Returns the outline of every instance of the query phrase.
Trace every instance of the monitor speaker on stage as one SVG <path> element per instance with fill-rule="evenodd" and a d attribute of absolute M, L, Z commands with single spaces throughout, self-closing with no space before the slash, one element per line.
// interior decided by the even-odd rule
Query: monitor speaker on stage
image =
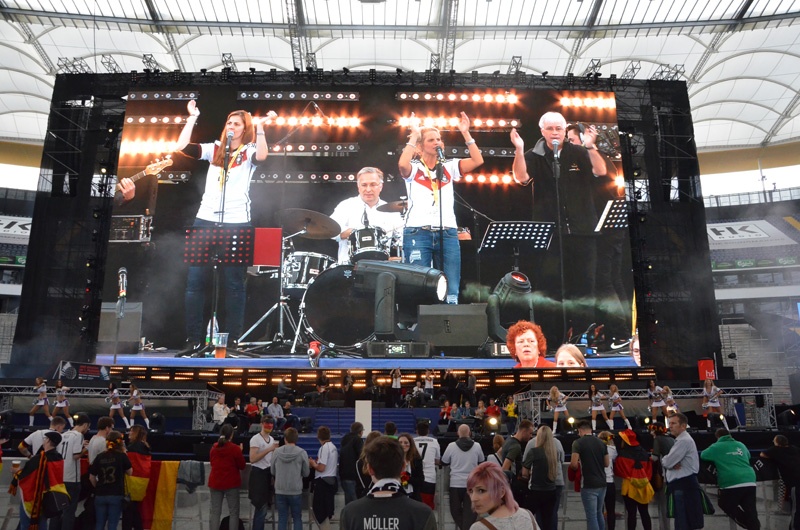
<path fill-rule="evenodd" d="M 418 320 L 414 335 L 414 341 L 430 342 L 434 347 L 451 346 L 470 346 L 479 347 L 488 338 L 488 324 L 485 303 L 455 305 L 449 304 L 427 305 L 420 305 L 418 311 Z"/>
<path fill-rule="evenodd" d="M 127 302 L 125 306 L 125 316 L 119 321 L 119 353 L 138 353 L 139 342 L 141 337 L 142 317 L 142 302 Z M 98 335 L 101 351 L 113 351 L 116 335 L 117 315 L 115 302 L 103 302 Z"/>

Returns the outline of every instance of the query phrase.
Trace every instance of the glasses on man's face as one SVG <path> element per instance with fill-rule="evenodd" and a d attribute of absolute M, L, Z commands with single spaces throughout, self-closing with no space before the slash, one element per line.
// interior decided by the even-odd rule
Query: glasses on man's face
<path fill-rule="evenodd" d="M 543 130 L 549 132 L 562 132 L 566 129 L 565 128 L 561 126 L 547 126 L 549 127 L 544 127 Z"/>
<path fill-rule="evenodd" d="M 381 186 L 383 184 L 379 183 L 359 183 L 358 186 L 360 188 L 377 188 Z"/>

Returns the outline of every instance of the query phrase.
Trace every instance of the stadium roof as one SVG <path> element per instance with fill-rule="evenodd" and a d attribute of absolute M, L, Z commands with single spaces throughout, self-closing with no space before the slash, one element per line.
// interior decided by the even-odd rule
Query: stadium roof
<path fill-rule="evenodd" d="M 413 70 L 419 72 L 438 66 L 442 72 L 512 72 L 518 70 L 532 75 L 598 72 L 605 76 L 686 80 L 689 89 L 698 150 L 764 146 L 800 140 L 800 0 L 740 0 L 700 2 L 687 0 L 243 0 L 229 2 L 201 0 L 0 0 L 0 140 L 41 143 L 45 134 L 55 73 L 124 71 L 159 68 L 162 72 L 220 70 L 227 65 L 240 71 L 316 67 L 328 70 Z"/>

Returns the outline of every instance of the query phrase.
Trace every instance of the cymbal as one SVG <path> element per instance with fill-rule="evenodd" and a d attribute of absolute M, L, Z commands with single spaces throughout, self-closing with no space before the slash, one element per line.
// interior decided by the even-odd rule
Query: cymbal
<path fill-rule="evenodd" d="M 288 232 L 299 232 L 306 229 L 306 234 L 300 234 L 300 236 L 309 239 L 328 239 L 332 238 L 341 232 L 341 228 L 339 224 L 327 215 L 313 211 L 299 208 L 282 210 L 278 215 L 281 226 Z"/>
<path fill-rule="evenodd" d="M 404 200 L 389 202 L 383 205 L 377 207 L 377 210 L 383 212 L 394 212 L 401 213 L 407 210 L 409 205 L 409 201 Z"/>

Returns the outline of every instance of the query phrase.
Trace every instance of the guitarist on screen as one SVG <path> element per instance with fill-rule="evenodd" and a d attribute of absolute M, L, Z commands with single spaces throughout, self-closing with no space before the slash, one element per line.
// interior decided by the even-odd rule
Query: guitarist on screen
<path fill-rule="evenodd" d="M 171 158 L 165 158 L 157 161 L 150 164 L 143 170 L 129 177 L 120 179 L 115 188 L 114 203 L 115 207 L 120 206 L 129 202 L 134 198 L 136 189 L 135 182 L 140 179 L 148 175 L 155 175 L 159 173 L 165 168 L 170 166 L 174 163 Z"/>

